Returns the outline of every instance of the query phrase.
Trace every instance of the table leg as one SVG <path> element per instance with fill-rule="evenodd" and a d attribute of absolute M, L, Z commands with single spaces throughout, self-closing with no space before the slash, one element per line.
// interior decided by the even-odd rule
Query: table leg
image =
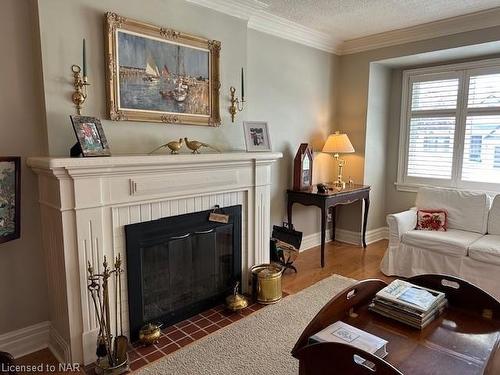
<path fill-rule="evenodd" d="M 366 248 L 366 232 L 368 215 L 370 202 L 369 196 L 368 196 L 364 198 L 364 211 L 363 230 L 362 239 L 363 243 L 363 247 Z"/>
<path fill-rule="evenodd" d="M 326 229 L 326 225 L 328 218 L 328 210 L 326 207 L 322 207 L 321 210 L 321 266 L 323 269 L 324 265 L 324 253 L 325 245 Z"/>
<path fill-rule="evenodd" d="M 291 228 L 293 227 L 292 220 L 292 210 L 293 204 L 294 202 L 289 199 L 288 198 L 287 205 L 287 213 L 289 228 Z"/>
<path fill-rule="evenodd" d="M 332 206 L 331 208 L 330 206 L 330 210 L 332 221 L 331 236 L 331 240 L 334 241 L 335 241 L 335 237 L 336 221 L 336 206 Z"/>

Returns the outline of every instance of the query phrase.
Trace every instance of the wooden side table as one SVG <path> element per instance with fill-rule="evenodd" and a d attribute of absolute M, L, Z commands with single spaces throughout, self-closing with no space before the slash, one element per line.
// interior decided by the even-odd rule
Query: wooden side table
<path fill-rule="evenodd" d="M 332 210 L 332 240 L 335 240 L 335 207 L 338 205 L 346 205 L 360 200 L 364 200 L 364 214 L 362 230 L 362 239 L 363 247 L 366 248 L 366 230 L 370 199 L 369 200 L 370 186 L 364 185 L 356 185 L 348 186 L 344 189 L 339 190 L 331 185 L 328 186 L 332 189 L 325 193 L 318 193 L 316 186 L 306 190 L 287 190 L 287 202 L 288 223 L 292 224 L 292 209 L 295 202 L 307 206 L 313 205 L 321 208 L 321 267 L 324 267 L 324 251 L 325 245 L 326 227 L 328 219 L 328 212 Z"/>

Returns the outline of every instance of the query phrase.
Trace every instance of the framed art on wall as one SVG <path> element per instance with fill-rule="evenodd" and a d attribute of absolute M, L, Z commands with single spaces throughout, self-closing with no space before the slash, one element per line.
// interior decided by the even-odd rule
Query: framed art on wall
<path fill-rule="evenodd" d="M 103 156 L 110 156 L 110 150 L 100 120 L 97 118 L 86 116 L 76 116 L 70 116 L 75 134 L 80 148 L 81 153 L 84 157 Z"/>
<path fill-rule="evenodd" d="M 246 151 L 271 151 L 271 145 L 268 128 L 267 122 L 261 122 L 247 121 L 243 122 L 243 126 L 246 146 Z"/>
<path fill-rule="evenodd" d="M 221 44 L 217 41 L 211 40 L 163 27 L 152 25 L 120 16 L 114 13 L 105 13 L 106 30 L 105 43 L 107 63 L 107 94 L 109 115 L 112 120 L 126 120 L 214 126 L 220 125 L 219 98 L 220 77 L 219 62 Z"/>
<path fill-rule="evenodd" d="M 20 161 L 20 157 L 0 157 L 0 244 L 6 242 L 16 239 L 20 237 L 20 186 L 21 180 Z"/>

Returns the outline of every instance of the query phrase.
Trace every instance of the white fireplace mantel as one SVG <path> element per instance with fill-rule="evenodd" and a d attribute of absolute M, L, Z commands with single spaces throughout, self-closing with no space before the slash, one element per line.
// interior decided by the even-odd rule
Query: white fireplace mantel
<path fill-rule="evenodd" d="M 282 157 L 282 153 L 260 152 L 229 152 L 225 153 L 187 154 L 150 156 L 146 155 L 129 155 L 93 158 L 59 158 L 37 157 L 28 159 L 28 164 L 38 175 L 42 225 L 42 237 L 48 277 L 50 317 L 51 323 L 50 346 L 64 362 L 78 362 L 87 364 L 95 360 L 95 346 L 98 326 L 91 301 L 87 291 L 87 261 L 91 262 L 97 270 L 101 266 L 104 254 L 111 260 L 120 253 L 126 263 L 124 225 L 209 209 L 215 206 L 242 205 L 242 266 L 243 280 L 248 280 L 248 271 L 251 266 L 269 261 L 271 163 Z M 122 291 L 124 320 L 128 324 L 127 289 L 125 284 Z M 111 289 L 111 296 L 113 301 L 115 291 Z"/>

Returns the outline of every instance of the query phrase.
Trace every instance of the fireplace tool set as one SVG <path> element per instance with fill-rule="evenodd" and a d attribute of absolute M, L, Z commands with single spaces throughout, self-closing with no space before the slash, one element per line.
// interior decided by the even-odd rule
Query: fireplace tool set
<path fill-rule="evenodd" d="M 123 272 L 121 265 L 121 258 L 119 254 L 115 259 L 114 268 L 109 266 L 105 255 L 104 257 L 102 273 L 94 273 L 94 270 L 90 262 L 88 262 L 88 289 L 92 299 L 99 328 L 96 353 L 97 357 L 95 372 L 98 374 L 120 374 L 128 371 L 128 357 L 127 353 L 128 345 L 128 339 L 123 333 L 122 301 L 121 292 L 121 276 Z M 116 314 L 114 321 L 114 332 L 112 332 L 112 321 L 110 311 L 110 304 L 109 283 L 114 281 L 115 287 L 115 295 L 114 304 Z"/>

